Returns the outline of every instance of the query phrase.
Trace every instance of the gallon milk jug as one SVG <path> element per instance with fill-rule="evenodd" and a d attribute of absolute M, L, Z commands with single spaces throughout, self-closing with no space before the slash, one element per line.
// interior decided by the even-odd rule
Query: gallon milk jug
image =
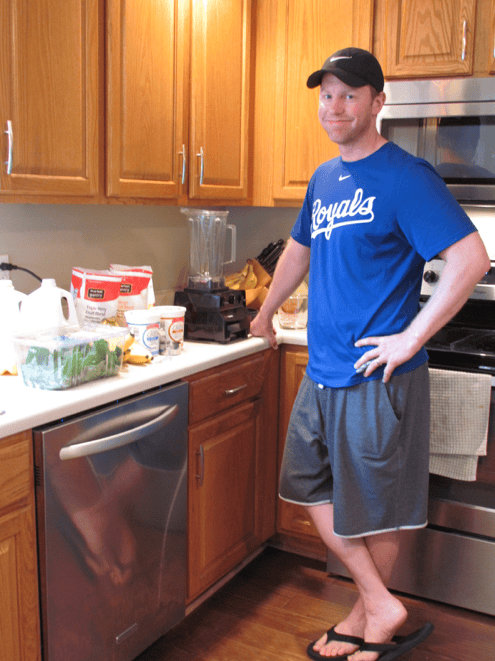
<path fill-rule="evenodd" d="M 15 290 L 11 280 L 0 280 L 0 374 L 8 373 L 12 374 L 16 374 L 16 356 L 14 346 L 10 338 L 16 331 L 19 323 L 20 315 L 19 304 L 26 299 L 26 295 Z"/>
<path fill-rule="evenodd" d="M 27 296 L 25 300 L 21 303 L 19 328 L 21 333 L 30 335 L 42 332 L 49 332 L 54 335 L 62 335 L 79 328 L 75 307 L 72 296 L 68 291 L 58 288 L 54 279 L 43 279 L 40 287 Z M 67 306 L 68 317 L 65 316 L 63 304 L 64 298 Z"/>

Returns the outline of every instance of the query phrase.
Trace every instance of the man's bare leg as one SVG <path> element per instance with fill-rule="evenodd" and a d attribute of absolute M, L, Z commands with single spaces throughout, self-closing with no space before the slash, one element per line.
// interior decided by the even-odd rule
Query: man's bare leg
<path fill-rule="evenodd" d="M 399 549 L 399 533 L 394 532 L 353 539 L 344 539 L 336 536 L 333 531 L 333 505 L 325 504 L 307 508 L 324 542 L 348 569 L 358 588 L 359 594 L 358 600 L 347 618 L 338 624 L 336 632 L 365 638 L 367 642 L 388 642 L 395 632 L 406 620 L 407 612 L 401 603 L 384 587 L 391 574 Z M 331 642 L 326 646 L 326 634 L 316 642 L 314 649 L 319 651 L 320 655 L 330 657 L 343 654 L 351 654 L 356 651 L 356 646 L 336 641 Z M 378 658 L 378 653 L 358 652 L 352 656 L 353 661 L 373 661 Z"/>

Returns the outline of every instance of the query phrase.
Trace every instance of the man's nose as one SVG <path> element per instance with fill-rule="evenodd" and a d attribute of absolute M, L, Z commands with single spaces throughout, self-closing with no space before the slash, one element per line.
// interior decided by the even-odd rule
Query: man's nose
<path fill-rule="evenodd" d="M 337 115 L 342 113 L 343 109 L 343 101 L 337 98 L 334 98 L 329 101 L 329 103 L 327 107 L 328 112 L 331 114 Z"/>

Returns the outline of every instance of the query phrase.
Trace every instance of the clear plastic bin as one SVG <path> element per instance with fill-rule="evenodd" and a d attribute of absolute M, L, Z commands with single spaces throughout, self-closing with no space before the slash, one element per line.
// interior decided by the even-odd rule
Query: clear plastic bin
<path fill-rule="evenodd" d="M 308 308 L 308 296 L 301 294 L 293 294 L 286 300 L 278 310 L 278 319 L 280 327 L 284 329 L 297 330 L 307 328 Z"/>
<path fill-rule="evenodd" d="M 123 364 L 124 344 L 128 329 L 99 325 L 92 327 L 87 327 L 58 336 L 48 333 L 38 333 L 34 336 L 25 335 L 12 338 L 16 354 L 18 372 L 26 386 L 49 390 L 67 389 L 93 380 L 118 374 Z"/>

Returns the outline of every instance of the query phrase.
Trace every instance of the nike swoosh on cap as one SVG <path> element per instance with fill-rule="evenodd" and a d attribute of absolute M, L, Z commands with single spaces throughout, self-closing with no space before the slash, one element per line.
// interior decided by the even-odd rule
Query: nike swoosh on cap
<path fill-rule="evenodd" d="M 343 59 L 352 59 L 352 56 L 337 56 L 339 57 L 335 57 L 331 58 L 330 62 L 332 62 Z"/>

